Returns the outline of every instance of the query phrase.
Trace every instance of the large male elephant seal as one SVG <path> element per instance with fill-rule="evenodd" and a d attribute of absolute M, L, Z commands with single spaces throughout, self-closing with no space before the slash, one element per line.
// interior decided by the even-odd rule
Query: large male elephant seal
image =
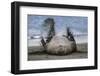
<path fill-rule="evenodd" d="M 58 36 L 55 34 L 54 24 L 54 20 L 50 18 L 46 19 L 45 22 L 46 26 L 44 27 L 49 26 L 49 31 L 48 32 L 46 41 L 44 41 L 43 37 L 41 41 L 47 53 L 51 54 L 62 55 L 68 54 L 74 51 L 76 51 L 76 45 L 75 40 L 72 33 L 71 32 L 69 28 L 66 29 L 66 35 L 62 35 Z"/>

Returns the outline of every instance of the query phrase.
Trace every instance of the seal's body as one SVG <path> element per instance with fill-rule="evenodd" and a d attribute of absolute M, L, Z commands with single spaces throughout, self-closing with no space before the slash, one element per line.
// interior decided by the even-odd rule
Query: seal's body
<path fill-rule="evenodd" d="M 75 42 L 73 41 L 69 41 L 66 37 L 60 36 L 54 36 L 51 41 L 47 44 L 47 53 L 52 54 L 61 55 L 65 55 L 70 53 L 74 51 L 75 51 L 76 45 L 75 47 Z"/>
<path fill-rule="evenodd" d="M 54 25 L 55 25 L 54 19 L 50 18 L 47 18 L 44 22 L 44 26 L 43 27 L 48 29 L 48 31 L 44 31 L 48 34 L 45 36 L 47 36 L 45 41 L 43 37 L 41 41 L 42 42 L 42 46 L 43 45 L 46 52 L 50 54 L 62 55 L 70 53 L 74 51 L 76 51 L 76 45 L 74 37 L 69 28 L 67 27 L 66 31 L 66 35 L 61 35 L 59 36 L 55 34 L 55 29 Z"/>

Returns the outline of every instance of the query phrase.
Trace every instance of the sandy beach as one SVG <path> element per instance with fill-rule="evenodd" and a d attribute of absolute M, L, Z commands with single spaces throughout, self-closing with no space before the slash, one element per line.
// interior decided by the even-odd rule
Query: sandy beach
<path fill-rule="evenodd" d="M 57 55 L 53 55 L 47 54 L 44 50 L 43 52 L 43 48 L 39 46 L 39 47 L 34 46 L 36 47 L 28 47 L 28 58 L 29 62 L 31 60 L 50 60 L 63 59 L 81 59 L 89 57 L 88 56 L 87 47 L 87 43 L 82 43 L 84 44 L 77 44 L 77 52 L 75 52 L 65 55 L 61 56 Z M 38 50 L 38 51 L 37 52 L 37 50 Z M 39 50 L 40 50 L 40 51 L 39 52 Z M 42 51 L 41 52 L 41 50 L 42 50 Z M 34 51 L 34 52 L 33 53 L 33 51 Z"/>

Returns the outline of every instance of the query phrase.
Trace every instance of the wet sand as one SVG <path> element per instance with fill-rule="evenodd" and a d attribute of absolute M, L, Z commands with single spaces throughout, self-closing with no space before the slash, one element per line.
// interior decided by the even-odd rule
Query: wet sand
<path fill-rule="evenodd" d="M 44 54 L 40 55 L 36 54 L 38 55 L 30 54 L 29 53 L 28 60 L 51 60 L 64 59 L 78 59 L 87 58 L 87 53 L 74 52 L 74 53 L 67 55 L 62 56 L 54 55 Z"/>
<path fill-rule="evenodd" d="M 36 60 L 52 60 L 65 59 L 79 59 L 88 58 L 87 45 L 87 43 L 83 43 L 85 44 L 77 44 L 77 50 L 78 48 L 77 52 L 75 52 L 65 55 L 52 55 L 45 53 L 47 52 L 41 51 L 36 52 L 36 48 L 41 49 L 38 47 L 32 47 L 35 49 L 30 48 L 32 49 L 28 48 L 28 59 L 29 61 Z M 31 51 L 29 50 L 34 51 L 30 53 L 29 51 Z"/>

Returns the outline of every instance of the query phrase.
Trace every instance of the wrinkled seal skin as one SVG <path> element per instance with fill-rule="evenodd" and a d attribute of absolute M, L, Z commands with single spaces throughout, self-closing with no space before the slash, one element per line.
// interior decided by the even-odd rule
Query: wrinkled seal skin
<path fill-rule="evenodd" d="M 51 54 L 60 55 L 65 55 L 73 52 L 76 51 L 76 46 L 75 41 L 69 41 L 66 37 L 60 36 L 54 36 L 52 39 L 46 46 L 47 53 Z"/>

